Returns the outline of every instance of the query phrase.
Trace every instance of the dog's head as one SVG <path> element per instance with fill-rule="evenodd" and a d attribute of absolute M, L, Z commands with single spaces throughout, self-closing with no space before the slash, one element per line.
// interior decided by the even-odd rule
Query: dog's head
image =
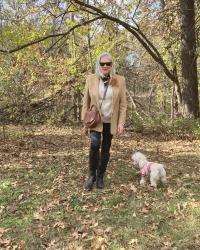
<path fill-rule="evenodd" d="M 145 155 L 140 152 L 136 152 L 134 153 L 133 153 L 131 158 L 132 158 L 133 163 L 134 167 L 140 167 L 141 164 L 139 164 L 145 161 L 147 161 L 147 159 Z"/>

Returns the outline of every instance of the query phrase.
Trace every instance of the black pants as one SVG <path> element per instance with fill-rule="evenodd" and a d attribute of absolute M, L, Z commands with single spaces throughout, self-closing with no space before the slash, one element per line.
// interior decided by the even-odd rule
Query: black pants
<path fill-rule="evenodd" d="M 110 132 L 110 123 L 103 123 L 103 130 L 102 132 L 92 131 L 90 133 L 91 142 L 89 156 L 89 166 L 90 176 L 100 177 L 102 178 L 106 170 L 107 166 L 110 156 L 110 150 L 112 138 L 113 137 Z"/>

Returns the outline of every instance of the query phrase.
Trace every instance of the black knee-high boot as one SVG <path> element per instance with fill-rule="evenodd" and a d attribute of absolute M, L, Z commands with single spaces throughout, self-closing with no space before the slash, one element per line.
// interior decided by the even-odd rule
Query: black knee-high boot
<path fill-rule="evenodd" d="M 86 183 L 86 188 L 89 190 L 91 190 L 95 181 L 96 181 L 96 176 L 97 168 L 99 164 L 99 150 L 96 150 L 90 149 L 89 156 L 89 178 Z"/>
<path fill-rule="evenodd" d="M 96 184 L 97 188 L 103 188 L 104 186 L 103 178 L 104 174 L 106 171 L 107 165 L 109 161 L 110 155 L 110 150 L 112 138 L 113 137 L 110 132 L 110 123 L 104 123 L 103 126 L 103 134 L 102 132 L 103 137 L 101 147 L 101 156 L 100 163 L 98 167 L 97 174 L 97 179 Z"/>
<path fill-rule="evenodd" d="M 94 176 L 96 179 L 96 173 L 99 163 L 99 150 L 96 150 L 90 149 L 89 156 L 89 174 L 90 176 Z"/>
<path fill-rule="evenodd" d="M 101 152 L 101 156 L 100 163 L 97 170 L 97 182 L 96 184 L 97 188 L 102 188 L 104 187 L 104 183 L 103 180 L 104 174 L 106 171 L 107 165 L 109 161 L 110 155 L 107 151 L 106 153 Z"/>
<path fill-rule="evenodd" d="M 103 177 L 103 176 L 106 171 L 107 165 L 109 161 L 110 155 L 110 153 L 106 152 L 107 153 L 101 152 L 101 156 L 100 163 L 98 170 L 98 175 L 99 177 Z"/>

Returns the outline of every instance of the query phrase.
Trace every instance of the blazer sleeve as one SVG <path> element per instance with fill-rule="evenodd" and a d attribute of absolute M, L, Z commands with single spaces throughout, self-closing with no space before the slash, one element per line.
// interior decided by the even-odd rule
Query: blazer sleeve
<path fill-rule="evenodd" d="M 86 80 L 85 88 L 84 93 L 82 104 L 81 120 L 83 121 L 86 111 L 89 109 L 90 105 L 90 101 L 89 88 L 89 75 Z"/>
<path fill-rule="evenodd" d="M 122 83 L 121 92 L 120 99 L 119 114 L 119 119 L 118 124 L 120 125 L 124 125 L 126 120 L 127 103 L 126 90 L 126 84 L 124 76 L 122 79 Z"/>

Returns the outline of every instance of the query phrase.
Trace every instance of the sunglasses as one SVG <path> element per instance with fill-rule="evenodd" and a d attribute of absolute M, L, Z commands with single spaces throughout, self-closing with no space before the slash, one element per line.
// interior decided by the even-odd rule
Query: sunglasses
<path fill-rule="evenodd" d="M 100 66 L 103 66 L 101 67 L 106 66 L 112 66 L 112 62 L 100 62 Z"/>

